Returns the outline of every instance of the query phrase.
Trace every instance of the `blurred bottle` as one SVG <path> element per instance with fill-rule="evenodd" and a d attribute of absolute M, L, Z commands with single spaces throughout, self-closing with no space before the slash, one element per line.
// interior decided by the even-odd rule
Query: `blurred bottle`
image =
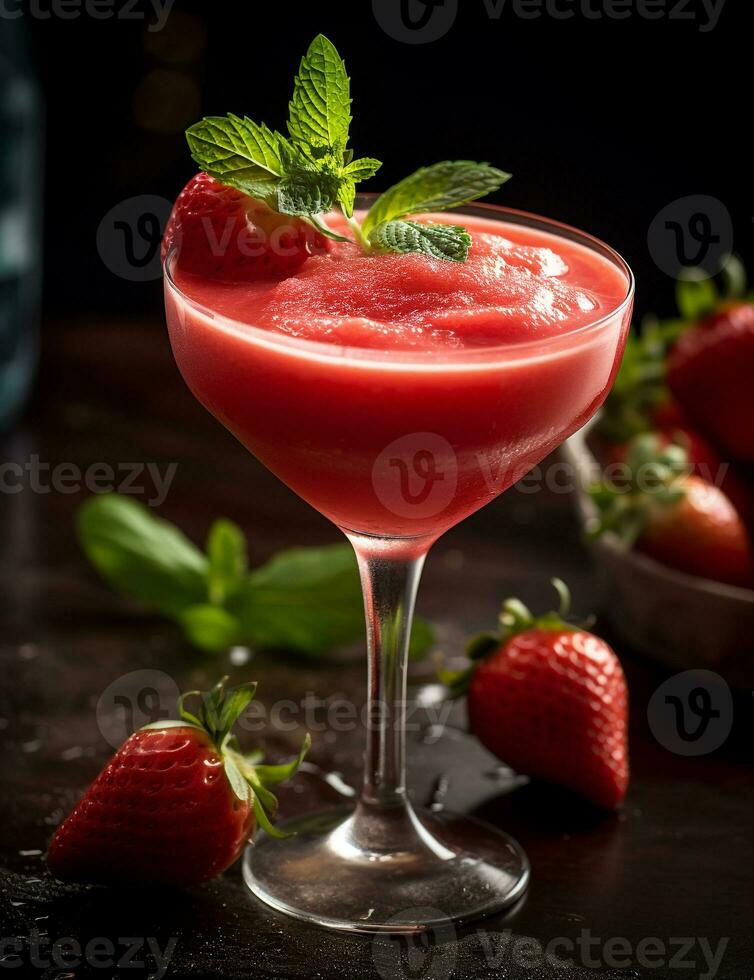
<path fill-rule="evenodd" d="M 22 406 L 31 384 L 36 364 L 38 323 L 41 283 L 41 218 L 43 127 L 41 93 L 31 68 L 24 18 L 0 17 L 0 432 L 8 427 Z"/>

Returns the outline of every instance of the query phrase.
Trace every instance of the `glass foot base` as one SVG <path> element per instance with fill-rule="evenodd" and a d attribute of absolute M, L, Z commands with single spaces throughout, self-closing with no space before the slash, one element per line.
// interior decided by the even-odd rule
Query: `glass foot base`
<path fill-rule="evenodd" d="M 360 805 L 288 820 L 277 826 L 298 836 L 278 841 L 261 833 L 255 843 L 247 849 L 243 867 L 246 884 L 257 897 L 280 912 L 332 929 L 365 933 L 412 933 L 478 918 L 510 906 L 522 896 L 528 884 L 529 864 L 525 854 L 515 840 L 480 821 L 446 812 L 415 811 L 403 806 L 387 812 L 371 812 Z"/>

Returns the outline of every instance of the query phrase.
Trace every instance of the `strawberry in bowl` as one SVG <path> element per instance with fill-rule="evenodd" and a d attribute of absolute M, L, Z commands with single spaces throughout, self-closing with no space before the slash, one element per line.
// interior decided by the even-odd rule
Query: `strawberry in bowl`
<path fill-rule="evenodd" d="M 293 776 L 311 743 L 307 735 L 299 757 L 286 765 L 257 765 L 258 757 L 243 755 L 231 730 L 255 694 L 256 684 L 246 684 L 226 690 L 224 678 L 202 699 L 195 715 L 185 707 L 186 694 L 179 701 L 180 720 L 156 722 L 132 734 L 108 763 L 55 833 L 46 858 L 51 873 L 60 880 L 104 884 L 150 884 L 178 887 L 194 885 L 222 873 L 238 858 L 259 824 L 271 836 L 282 836 L 270 822 L 268 814 L 276 809 L 276 799 L 267 787 Z"/>
<path fill-rule="evenodd" d="M 754 303 L 737 301 L 723 304 L 682 333 L 671 350 L 667 362 L 667 382 L 671 392 L 687 417 L 705 434 L 735 460 L 754 463 Z"/>
<path fill-rule="evenodd" d="M 605 482 L 592 486 L 589 494 L 600 515 L 590 533 L 595 538 L 611 531 L 628 546 L 634 547 L 663 564 L 692 575 L 743 588 L 754 588 L 754 555 L 744 522 L 728 496 L 717 486 L 691 473 L 688 454 L 684 446 L 668 443 L 660 436 L 650 434 L 637 437 L 630 443 L 625 464 L 624 480 Z"/>

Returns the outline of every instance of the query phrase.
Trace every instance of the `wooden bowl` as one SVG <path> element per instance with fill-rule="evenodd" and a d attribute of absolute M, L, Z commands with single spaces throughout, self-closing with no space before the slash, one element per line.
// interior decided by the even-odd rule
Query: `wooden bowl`
<path fill-rule="evenodd" d="M 754 682 L 754 590 L 736 587 L 689 575 L 664 565 L 641 553 L 627 548 L 616 535 L 609 533 L 590 544 L 598 573 L 601 613 L 621 640 L 634 649 L 674 670 L 705 668 L 722 673 L 731 685 L 750 688 Z M 564 447 L 565 457 L 575 470 L 575 493 L 580 517 L 585 528 L 596 516 L 596 510 L 586 490 L 598 471 L 599 465 L 589 447 L 588 438 L 593 422 L 568 440 Z"/>

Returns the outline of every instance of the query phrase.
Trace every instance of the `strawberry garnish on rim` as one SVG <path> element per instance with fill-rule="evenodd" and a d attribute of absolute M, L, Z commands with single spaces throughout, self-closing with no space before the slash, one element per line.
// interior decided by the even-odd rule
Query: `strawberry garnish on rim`
<path fill-rule="evenodd" d="M 625 795 L 629 779 L 627 736 L 627 691 L 624 675 L 615 652 L 602 639 L 565 621 L 570 600 L 566 586 L 558 579 L 552 580 L 561 597 L 560 610 L 535 617 L 519 599 L 506 599 L 499 618 L 500 633 L 479 635 L 471 640 L 466 650 L 472 666 L 461 672 L 441 672 L 441 678 L 455 695 L 467 692 L 470 728 L 485 747 L 518 772 L 571 789 L 606 810 L 619 806 Z"/>
<path fill-rule="evenodd" d="M 241 282 L 282 279 L 294 274 L 310 256 L 327 252 L 330 247 L 329 240 L 304 219 L 275 212 L 263 202 L 200 172 L 189 181 L 176 200 L 163 236 L 162 249 L 163 261 L 173 249 L 176 256 L 174 260 L 181 271 L 229 282 Z"/>
<path fill-rule="evenodd" d="M 150 883 L 171 886 L 193 885 L 221 873 L 238 858 L 258 823 L 270 836 L 286 837 L 271 824 L 269 814 L 274 814 L 278 803 L 268 787 L 293 776 L 311 743 L 307 735 L 298 758 L 285 765 L 258 765 L 259 754 L 243 755 L 231 729 L 254 696 L 257 684 L 249 683 L 225 690 L 225 677 L 206 695 L 193 691 L 179 699 L 180 720 L 152 723 L 129 737 L 56 832 L 47 855 L 48 868 L 58 879 L 91 883 Z M 186 698 L 193 695 L 202 699 L 195 714 L 185 707 Z"/>

